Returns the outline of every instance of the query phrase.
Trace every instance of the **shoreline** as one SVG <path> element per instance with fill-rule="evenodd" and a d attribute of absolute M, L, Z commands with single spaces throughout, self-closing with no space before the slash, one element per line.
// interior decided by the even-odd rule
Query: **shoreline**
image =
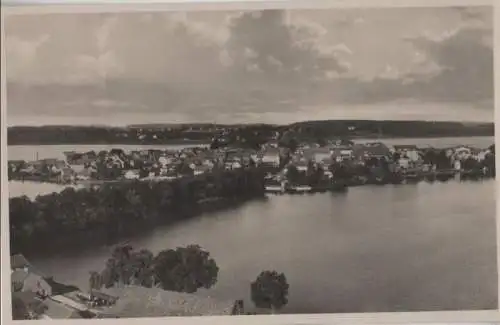
<path fill-rule="evenodd" d="M 100 145 L 111 146 L 115 145 L 118 146 L 122 145 L 127 146 L 131 145 L 142 146 L 185 146 L 190 145 L 197 146 L 195 145 L 204 146 L 211 146 L 211 140 L 171 140 L 173 141 L 160 142 L 122 141 L 86 141 L 78 142 L 80 141 L 64 142 L 36 142 L 36 141 L 12 143 L 7 142 L 7 146 L 53 146 L 76 145 Z M 490 137 L 494 138 L 495 134 L 486 135 L 482 134 L 474 135 L 469 134 L 459 135 L 450 135 L 440 136 L 424 134 L 422 135 L 409 136 L 387 135 L 378 135 L 374 134 L 369 136 L 361 135 L 357 135 L 346 137 L 347 138 L 355 140 L 375 140 L 398 139 L 439 139 L 462 138 L 486 138 Z"/>
<path fill-rule="evenodd" d="M 259 200 L 269 200 L 272 196 L 291 195 L 310 195 L 330 193 L 344 193 L 348 195 L 349 189 L 370 186 L 382 187 L 389 186 L 409 186 L 421 183 L 433 184 L 453 181 L 457 183 L 468 182 L 479 182 L 492 180 L 496 178 L 487 176 L 458 179 L 454 176 L 444 179 L 423 177 L 416 179 L 412 179 L 397 183 L 372 181 L 361 184 L 347 184 L 342 188 L 336 188 L 318 191 L 314 189 L 304 192 L 288 190 L 284 192 L 267 191 L 265 187 L 260 195 L 245 195 L 234 197 L 216 197 L 198 200 L 195 204 L 182 205 L 168 213 L 170 219 L 152 218 L 141 223 L 133 222 L 124 224 L 120 234 L 109 235 L 107 227 L 92 229 L 91 233 L 86 230 L 78 230 L 67 234 L 66 236 L 59 234 L 57 238 L 51 242 L 46 241 L 44 247 L 22 247 L 21 252 L 31 257 L 42 258 L 84 251 L 97 247 L 117 245 L 125 240 L 146 235 L 157 227 L 165 227 L 172 226 L 180 222 L 196 218 L 209 213 L 229 210 L 240 207 L 248 203 Z M 61 185 L 61 191 L 70 187 L 78 191 L 87 188 L 68 185 Z M 46 193 L 33 196 L 26 195 L 32 202 L 38 195 L 45 196 L 56 191 Z M 67 247 L 61 251 L 55 248 Z M 21 197 L 23 195 L 9 198 L 10 199 Z M 40 184 L 51 184 L 49 183 L 36 183 Z"/>
<path fill-rule="evenodd" d="M 164 221 L 158 220 L 143 224 L 134 224 L 128 228 L 121 234 L 110 238 L 105 229 L 93 229 L 90 233 L 86 231 L 71 234 L 66 237 L 59 237 L 56 241 L 46 244 L 43 249 L 37 248 L 24 250 L 20 253 L 31 259 L 50 258 L 57 256 L 72 255 L 92 250 L 94 248 L 110 248 L 127 242 L 136 238 L 140 238 L 153 232 L 156 228 L 171 227 L 183 222 L 195 218 L 214 212 L 221 212 L 240 207 L 248 203 L 263 200 L 269 199 L 266 195 L 249 198 L 233 199 L 228 199 L 220 198 L 219 200 L 207 201 L 201 206 L 199 205 L 191 210 L 186 210 L 179 212 L 172 213 L 173 220 Z"/>
<path fill-rule="evenodd" d="M 158 225 L 175 223 L 181 220 L 189 219 L 211 211 L 228 209 L 253 199 L 265 197 L 263 182 L 263 177 L 255 177 L 262 172 L 258 169 L 246 169 L 234 172 L 230 171 L 224 173 L 183 178 L 170 181 L 146 182 L 135 181 L 131 183 L 103 184 L 97 188 L 92 187 L 83 187 L 68 191 L 69 186 L 62 186 L 60 191 L 39 195 L 53 202 L 73 202 L 79 209 L 69 210 L 56 204 L 52 210 L 43 210 L 43 204 L 35 200 L 36 197 L 26 195 L 29 201 L 23 200 L 23 195 L 9 198 L 9 205 L 14 199 L 16 203 L 9 211 L 9 219 L 24 214 L 24 208 L 42 209 L 42 215 L 37 217 L 46 223 L 41 229 L 35 219 L 10 223 L 22 228 L 17 230 L 17 234 L 11 242 L 11 252 L 18 252 L 36 254 L 62 246 L 89 246 L 105 244 L 114 244 L 122 238 L 129 237 L 135 233 L 151 229 Z M 198 185 L 207 181 L 220 185 L 220 190 L 211 193 L 204 187 Z M 64 226 L 53 219 L 53 215 L 65 216 L 70 224 Z M 78 203 L 85 203 L 88 199 L 96 203 L 89 210 Z M 34 228 L 26 233 L 23 227 Z M 132 188 L 134 194 L 131 200 L 129 195 Z M 106 211 L 100 211 L 99 207 L 105 207 Z M 33 241 L 38 243 L 36 247 L 32 246 Z M 242 183 L 244 187 L 236 189 Z M 114 212 L 123 209 L 119 214 Z M 57 228 L 52 230 L 51 224 Z M 112 197 L 105 195 L 113 193 Z"/>

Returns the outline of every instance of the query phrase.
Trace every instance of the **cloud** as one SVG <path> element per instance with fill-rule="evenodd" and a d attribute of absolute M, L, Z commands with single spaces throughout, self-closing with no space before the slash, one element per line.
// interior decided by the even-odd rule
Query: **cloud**
<path fill-rule="evenodd" d="M 268 10 L 257 12 L 246 12 L 233 18 L 230 23 L 230 33 L 226 47 L 234 63 L 234 69 L 244 69 L 249 65 L 258 67 L 258 71 L 264 72 L 266 78 L 270 78 L 289 83 L 294 82 L 305 83 L 315 80 L 325 78 L 328 72 L 342 72 L 344 68 L 333 54 L 323 51 L 316 41 L 321 33 L 321 28 L 312 28 L 310 24 L 286 24 L 285 19 L 286 12 L 278 10 Z M 254 55 L 250 56 L 246 55 L 249 49 Z"/>
<path fill-rule="evenodd" d="M 7 75 L 15 75 L 24 76 L 31 71 L 29 71 L 29 67 L 36 61 L 38 49 L 51 38 L 50 37 L 47 33 L 32 40 L 27 40 L 16 37 L 9 37 L 7 40 L 9 46 L 6 47 L 6 57 L 10 58 L 7 66 Z"/>
<path fill-rule="evenodd" d="M 45 114 L 98 114 L 100 110 L 108 112 L 161 112 L 189 114 L 196 119 L 212 119 L 221 114 L 245 115 L 270 112 L 297 112 L 303 107 L 335 107 L 381 103 L 402 99 L 413 99 L 419 102 L 469 103 L 475 107 L 493 100 L 493 69 L 492 24 L 485 9 L 469 11 L 463 16 L 448 10 L 442 21 L 437 18 L 427 32 L 411 28 L 413 18 L 400 18 L 396 9 L 378 9 L 372 15 L 370 10 L 355 13 L 341 25 L 342 15 L 323 16 L 313 11 L 290 12 L 275 10 L 244 12 L 129 13 L 111 14 L 47 15 L 10 17 L 7 21 L 7 67 L 9 112 Z M 428 14 L 439 14 L 430 10 L 423 12 L 412 11 L 410 17 L 421 15 L 420 24 Z M 380 48 L 398 52 L 387 56 Z"/>
<path fill-rule="evenodd" d="M 426 53 L 430 62 L 441 69 L 439 73 L 429 80 L 415 83 L 414 87 L 428 98 L 437 100 L 474 102 L 493 99 L 493 83 L 494 73 L 492 44 L 484 44 L 483 37 L 490 32 L 480 29 L 464 28 L 439 40 L 435 40 L 422 37 L 412 41 L 416 48 Z"/>

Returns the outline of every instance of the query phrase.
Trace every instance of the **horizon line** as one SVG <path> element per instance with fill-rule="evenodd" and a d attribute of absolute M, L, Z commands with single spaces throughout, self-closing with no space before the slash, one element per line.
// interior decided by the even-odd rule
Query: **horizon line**
<path fill-rule="evenodd" d="M 208 122 L 202 122 L 154 123 L 142 123 L 122 125 L 122 126 L 103 124 L 53 124 L 31 125 L 8 125 L 6 129 L 13 128 L 17 128 L 21 127 L 28 128 L 59 127 L 92 127 L 96 128 L 100 127 L 105 128 L 126 128 L 142 126 L 178 126 L 201 125 L 210 125 L 233 126 L 243 125 L 246 126 L 253 126 L 260 125 L 281 127 L 279 126 L 289 126 L 302 123 L 321 122 L 401 122 L 420 122 L 441 124 L 444 123 L 453 123 L 467 125 L 487 125 L 491 124 L 495 125 L 495 122 L 475 121 L 439 120 L 416 120 L 384 119 L 327 119 L 321 120 L 305 120 L 281 124 L 277 123 L 253 122 L 226 123 Z"/>

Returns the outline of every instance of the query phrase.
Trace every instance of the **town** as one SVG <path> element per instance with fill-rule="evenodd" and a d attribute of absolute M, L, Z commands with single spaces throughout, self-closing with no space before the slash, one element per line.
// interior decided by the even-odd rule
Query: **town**
<path fill-rule="evenodd" d="M 201 146 L 176 150 L 148 149 L 126 152 L 119 148 L 97 152 L 64 152 L 65 158 L 42 159 L 31 161 L 9 161 L 9 180 L 49 182 L 61 184 L 80 184 L 93 185 L 105 182 L 169 180 L 212 173 L 218 170 L 235 170 L 256 167 L 266 172 L 266 191 L 280 193 L 301 190 L 326 189 L 333 184 L 340 185 L 384 184 L 427 179 L 449 179 L 458 173 L 464 178 L 494 177 L 494 145 L 487 148 L 473 148 L 466 146 L 460 146 L 449 148 L 420 148 L 415 145 L 399 145 L 389 146 L 380 141 L 357 143 L 347 139 L 325 140 L 323 143 L 290 141 L 283 146 L 276 140 L 266 142 L 257 149 L 233 146 L 210 148 Z"/>
<path fill-rule="evenodd" d="M 292 194 L 309 192 L 346 191 L 350 186 L 413 183 L 420 181 L 446 181 L 453 178 L 478 180 L 495 176 L 495 149 L 493 145 L 483 149 L 462 146 L 450 148 L 419 148 L 414 145 L 401 145 L 389 146 L 380 141 L 357 143 L 348 139 L 326 140 L 321 143 L 289 141 L 285 144 L 275 139 L 264 143 L 259 150 L 232 146 L 224 147 L 196 147 L 173 150 L 150 149 L 126 152 L 120 148 L 98 152 L 65 152 L 65 159 L 42 159 L 31 161 L 9 161 L 9 180 L 51 182 L 66 185 L 81 184 L 88 193 L 85 198 L 64 190 L 60 195 L 59 202 L 72 202 L 86 211 L 75 209 L 69 220 L 81 216 L 81 221 L 76 220 L 61 230 L 77 241 L 79 231 L 71 224 L 85 222 L 84 229 L 90 229 L 96 239 L 95 225 L 85 205 L 91 194 L 100 195 L 99 189 L 115 183 L 124 187 L 117 207 L 101 201 L 108 209 L 102 213 L 101 227 L 109 228 L 104 237 L 119 239 L 108 231 L 117 227 L 116 211 L 127 211 L 127 204 L 137 207 L 140 203 L 132 203 L 128 189 L 133 189 L 143 203 L 150 196 L 166 194 L 172 200 L 175 189 L 166 190 L 165 185 L 181 181 L 202 183 L 206 186 L 194 188 L 194 192 L 206 192 L 177 197 L 168 203 L 175 215 L 180 205 L 188 206 L 215 198 L 241 197 L 249 198 L 248 193 Z M 207 315 L 231 315 L 244 313 L 242 300 L 221 302 L 194 294 L 136 285 L 104 287 L 98 286 L 99 290 L 84 290 L 56 282 L 52 277 L 43 276 L 20 254 L 12 255 L 13 314 L 20 319 L 98 318 L 138 316 Z M 21 215 L 30 208 L 44 210 L 42 200 L 38 199 L 32 203 L 21 198 L 11 198 L 12 249 L 17 253 L 31 250 L 22 243 L 50 242 L 52 228 L 60 227 L 57 222 L 51 227 L 52 214 L 64 215 L 67 211 L 62 208 L 48 210 L 37 217 L 45 220 L 46 226 L 42 228 L 28 220 L 24 224 Z M 259 171 L 233 182 L 233 186 L 209 193 L 212 175 Z M 154 215 L 166 208 L 164 204 L 150 202 L 136 217 L 121 216 L 120 222 L 127 226 L 126 221 L 148 218 L 139 214 Z M 156 296 L 159 304 L 152 307 L 141 303 Z M 136 231 L 142 226 L 134 220 L 128 230 Z M 139 185 L 157 184 L 150 188 Z M 254 186 L 247 185 L 252 179 Z M 207 205 L 200 205 L 202 211 Z M 49 195 L 48 200 L 55 199 Z"/>

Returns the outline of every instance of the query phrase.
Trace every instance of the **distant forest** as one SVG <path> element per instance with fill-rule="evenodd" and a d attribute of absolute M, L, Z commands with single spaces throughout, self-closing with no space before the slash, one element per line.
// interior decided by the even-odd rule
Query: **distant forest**
<path fill-rule="evenodd" d="M 362 120 L 327 120 L 325 121 L 309 121 L 283 125 L 257 124 L 224 125 L 208 124 L 164 124 L 132 125 L 125 127 L 85 126 L 44 126 L 36 127 L 18 126 L 8 128 L 8 145 L 15 145 L 84 144 L 158 144 L 211 143 L 214 138 L 231 135 L 257 136 L 260 140 L 271 139 L 278 133 L 282 134 L 289 131 L 299 138 L 327 139 L 332 138 L 408 138 L 443 137 L 494 136 L 494 123 L 429 122 L 425 121 L 384 121 Z"/>

